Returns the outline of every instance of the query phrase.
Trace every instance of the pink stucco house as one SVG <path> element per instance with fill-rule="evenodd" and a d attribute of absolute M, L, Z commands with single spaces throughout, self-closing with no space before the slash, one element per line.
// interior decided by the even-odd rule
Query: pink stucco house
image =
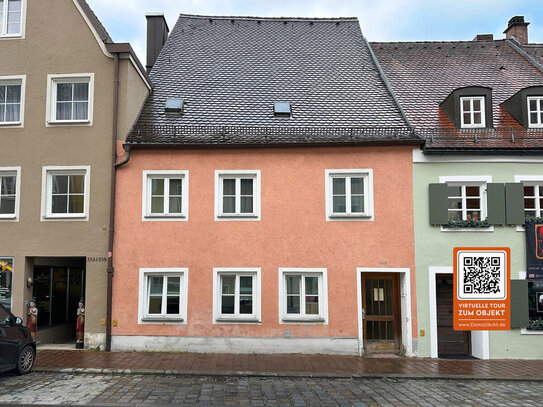
<path fill-rule="evenodd" d="M 177 350 L 203 352 L 264 353 L 287 352 L 355 354 L 377 352 L 416 353 L 416 325 L 412 190 L 412 151 L 423 141 L 413 132 L 386 83 L 355 18 L 325 19 L 181 16 L 170 34 L 162 15 L 149 15 L 148 64 L 154 87 L 125 146 L 129 160 L 117 172 L 116 228 L 112 344 L 114 350 Z"/>

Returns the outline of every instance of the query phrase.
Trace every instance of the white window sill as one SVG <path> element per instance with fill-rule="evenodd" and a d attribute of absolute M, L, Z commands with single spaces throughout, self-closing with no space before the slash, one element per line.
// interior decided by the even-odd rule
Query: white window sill
<path fill-rule="evenodd" d="M 216 216 L 215 220 L 218 221 L 260 221 L 260 216 L 255 214 L 242 214 L 244 215 L 236 214 L 221 214 Z"/>
<path fill-rule="evenodd" d="M 43 217 L 42 220 L 52 221 L 59 220 L 88 220 L 87 215 L 83 214 L 74 216 L 66 215 L 48 215 Z"/>
<path fill-rule="evenodd" d="M 254 318 L 248 317 L 249 318 L 231 317 L 219 317 L 215 319 L 215 322 L 220 323 L 224 322 L 229 323 L 259 323 L 262 321 L 258 319 L 253 317 Z"/>
<path fill-rule="evenodd" d="M 182 214 L 174 214 L 176 215 L 168 214 L 148 214 L 150 215 L 145 215 L 144 218 L 148 220 L 162 220 L 169 219 L 173 220 L 177 219 L 181 219 L 181 220 L 186 218 L 186 216 Z"/>
<path fill-rule="evenodd" d="M 487 228 L 449 228 L 442 226 L 441 227 L 441 232 L 475 232 L 479 233 L 484 232 L 493 232 L 494 230 L 494 226 L 491 226 Z"/>
<path fill-rule="evenodd" d="M 184 318 L 180 317 L 166 316 L 148 316 L 140 319 L 140 321 L 145 323 L 149 322 L 156 323 L 175 323 L 184 322 Z"/>
<path fill-rule="evenodd" d="M 11 39 L 22 38 L 22 34 L 20 33 L 16 34 L 10 34 L 0 35 L 0 39 Z"/>
<path fill-rule="evenodd" d="M 525 328 L 522 328 L 520 331 L 521 335 L 543 335 L 543 330 L 541 331 L 529 330 Z"/>
<path fill-rule="evenodd" d="M 459 129 L 464 130 L 482 129 L 487 129 L 486 125 L 478 125 L 470 126 L 464 125 Z"/>
<path fill-rule="evenodd" d="M 372 216 L 370 215 L 365 213 L 357 214 L 336 213 L 335 213 L 329 215 L 329 218 L 369 218 Z"/>
<path fill-rule="evenodd" d="M 90 124 L 90 120 L 67 120 L 65 121 L 47 121 L 48 125 L 57 125 L 61 126 L 66 125 L 88 125 Z"/>
<path fill-rule="evenodd" d="M 323 317 L 316 317 L 312 318 L 304 317 L 284 317 L 280 320 L 282 320 L 282 322 L 295 323 L 316 323 L 314 322 L 321 323 L 326 321 Z"/>
<path fill-rule="evenodd" d="M 16 219 L 17 216 L 14 214 L 3 214 L 1 215 L 0 216 L 0 220 L 12 220 Z"/>
<path fill-rule="evenodd" d="M 14 121 L 12 122 L 0 122 L 0 127 L 21 126 L 22 124 L 22 122 L 20 121 Z"/>

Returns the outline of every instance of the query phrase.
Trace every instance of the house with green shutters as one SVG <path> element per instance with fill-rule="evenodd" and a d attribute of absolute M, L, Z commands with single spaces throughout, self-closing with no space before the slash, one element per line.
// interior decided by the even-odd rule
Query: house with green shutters
<path fill-rule="evenodd" d="M 394 94 L 400 102 L 410 122 L 427 141 L 423 149 L 413 149 L 414 221 L 418 336 L 415 340 L 420 357 L 473 357 L 485 359 L 518 358 L 543 358 L 543 310 L 537 296 L 543 294 L 543 280 L 530 280 L 526 274 L 526 234 L 523 226 L 526 219 L 543 217 L 543 68 L 540 60 L 543 47 L 528 43 L 527 24 L 522 17 L 514 17 L 509 21 L 505 39 L 494 40 L 492 35 L 478 35 L 471 41 L 435 42 L 371 43 L 372 47 Z M 453 251 L 454 247 L 509 247 L 511 251 L 511 294 L 512 302 L 511 329 L 507 331 L 456 331 L 452 328 L 453 316 Z"/>

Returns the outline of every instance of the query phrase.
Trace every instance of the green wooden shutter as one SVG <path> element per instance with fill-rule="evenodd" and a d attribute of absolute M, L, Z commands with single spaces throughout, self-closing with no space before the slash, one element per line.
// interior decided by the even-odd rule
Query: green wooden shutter
<path fill-rule="evenodd" d="M 448 213 L 447 190 L 447 184 L 443 183 L 437 184 L 429 184 L 429 219 L 431 225 L 446 225 L 448 222 Z"/>
<path fill-rule="evenodd" d="M 522 183 L 506 183 L 505 186 L 506 208 L 506 224 L 511 225 L 521 225 L 525 223 L 524 204 L 524 189 Z"/>
<path fill-rule="evenodd" d="M 511 328 L 526 328 L 529 323 L 529 313 L 528 290 L 528 280 L 511 280 L 511 288 L 510 292 L 511 300 L 510 302 Z"/>
<path fill-rule="evenodd" d="M 505 211 L 505 189 L 504 184 L 494 183 L 488 183 L 487 186 L 487 218 L 489 223 L 493 225 L 501 225 L 505 224 L 505 220 L 506 216 Z"/>

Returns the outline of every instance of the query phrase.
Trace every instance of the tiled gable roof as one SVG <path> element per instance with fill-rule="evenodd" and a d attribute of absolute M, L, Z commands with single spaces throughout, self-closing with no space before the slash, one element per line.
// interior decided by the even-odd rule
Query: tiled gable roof
<path fill-rule="evenodd" d="M 543 141 L 540 134 L 524 130 L 522 126 L 500 105 L 520 90 L 532 86 L 543 86 L 543 75 L 535 66 L 504 40 L 490 41 L 424 42 L 371 43 L 372 48 L 410 122 L 424 135 L 434 135 L 427 138 L 426 149 L 499 149 L 504 150 L 527 149 L 543 149 Z M 488 87 L 492 89 L 494 131 L 477 130 L 477 131 L 456 130 L 445 112 L 440 105 L 454 89 L 470 86 Z"/>
<path fill-rule="evenodd" d="M 181 15 L 151 72 L 154 90 L 146 102 L 134 131 L 127 139 L 130 144 L 269 144 L 327 142 L 402 141 L 421 142 L 412 133 L 381 77 L 363 37 L 356 18 L 323 19 L 235 17 L 210 17 Z M 165 100 L 170 97 L 182 98 L 184 102 L 183 113 L 164 113 Z M 290 102 L 293 111 L 290 118 L 274 117 L 273 102 Z M 304 128 L 311 130 L 327 128 L 314 137 L 304 137 Z M 225 128 L 230 137 L 212 136 L 222 132 L 219 128 Z M 358 136 L 348 140 L 349 131 L 354 131 Z M 392 128 L 396 130 L 379 132 L 380 128 Z"/>

